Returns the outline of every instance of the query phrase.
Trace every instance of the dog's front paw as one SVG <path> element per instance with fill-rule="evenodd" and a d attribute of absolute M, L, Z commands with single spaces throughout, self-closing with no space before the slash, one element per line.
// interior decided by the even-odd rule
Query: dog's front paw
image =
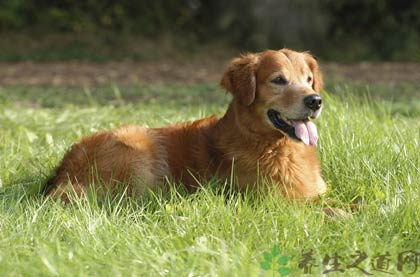
<path fill-rule="evenodd" d="M 323 212 L 329 217 L 340 218 L 352 218 L 352 215 L 349 213 L 348 213 L 341 209 L 337 208 L 323 208 Z"/>

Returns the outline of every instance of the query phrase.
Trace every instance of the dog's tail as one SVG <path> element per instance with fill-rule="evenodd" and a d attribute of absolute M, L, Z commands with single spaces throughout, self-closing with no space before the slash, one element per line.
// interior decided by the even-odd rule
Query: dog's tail
<path fill-rule="evenodd" d="M 56 187 L 56 183 L 55 181 L 56 177 L 56 173 L 54 173 L 54 175 L 48 179 L 46 183 L 41 189 L 41 195 L 46 196 Z"/>

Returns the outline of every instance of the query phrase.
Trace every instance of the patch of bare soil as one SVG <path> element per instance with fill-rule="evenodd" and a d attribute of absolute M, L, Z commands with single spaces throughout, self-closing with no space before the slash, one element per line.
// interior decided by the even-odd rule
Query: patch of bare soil
<path fill-rule="evenodd" d="M 398 63 L 394 62 L 374 63 L 363 62 L 359 63 L 346 65 L 334 63 L 326 63 L 322 64 L 322 68 L 326 76 L 332 78 L 338 77 L 343 79 L 373 83 L 396 83 L 405 82 L 420 83 L 420 63 Z"/>
<path fill-rule="evenodd" d="M 94 86 L 114 82 L 120 84 L 141 83 L 169 83 L 174 82 L 191 84 L 195 83 L 208 82 L 214 83 L 219 81 L 228 61 L 206 60 L 181 63 L 173 61 L 163 62 L 113 62 L 99 63 L 75 62 L 33 63 L 29 62 L 21 63 L 0 63 L 0 86 L 20 85 L 39 86 L 51 85 L 56 86 Z M 320 63 L 327 81 L 338 78 L 344 80 L 377 83 L 420 82 L 420 63 L 359 63 L 346 65 L 334 63 Z"/>

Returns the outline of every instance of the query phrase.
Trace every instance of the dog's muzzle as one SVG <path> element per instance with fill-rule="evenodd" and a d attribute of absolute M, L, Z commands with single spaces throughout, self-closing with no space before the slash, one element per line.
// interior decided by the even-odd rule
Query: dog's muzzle
<path fill-rule="evenodd" d="M 279 130 L 286 135 L 291 138 L 302 142 L 307 145 L 317 145 L 318 136 L 317 129 L 314 123 L 309 120 L 308 118 L 304 119 L 286 119 L 282 118 L 280 112 L 270 108 L 267 112 L 267 116 L 275 128 Z M 320 109 L 316 110 L 320 112 Z"/>
<path fill-rule="evenodd" d="M 304 98 L 304 104 L 305 106 L 313 111 L 316 111 L 320 109 L 322 104 L 322 99 L 319 95 L 315 94 L 313 94 Z"/>

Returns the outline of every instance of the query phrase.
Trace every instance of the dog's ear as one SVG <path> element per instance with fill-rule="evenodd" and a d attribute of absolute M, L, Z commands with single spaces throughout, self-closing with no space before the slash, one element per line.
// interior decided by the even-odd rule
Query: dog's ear
<path fill-rule="evenodd" d="M 323 79 L 322 74 L 319 68 L 319 66 L 316 60 L 311 54 L 307 53 L 305 53 L 305 59 L 309 67 L 312 72 L 313 76 L 313 82 L 312 87 L 315 91 L 319 93 L 322 91 L 323 87 Z"/>
<path fill-rule="evenodd" d="M 244 105 L 248 105 L 252 104 L 255 99 L 256 89 L 256 69 L 258 61 L 258 56 L 255 54 L 247 54 L 233 60 L 228 67 L 221 81 L 221 86 L 233 94 L 234 98 L 239 99 Z"/>

